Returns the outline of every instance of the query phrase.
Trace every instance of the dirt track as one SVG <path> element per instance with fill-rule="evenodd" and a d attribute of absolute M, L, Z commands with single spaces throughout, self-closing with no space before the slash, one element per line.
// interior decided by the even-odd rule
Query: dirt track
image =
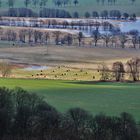
<path fill-rule="evenodd" d="M 124 62 L 129 59 L 133 57 L 140 57 L 140 50 L 130 49 L 125 49 L 97 48 L 85 48 L 65 47 L 61 47 L 63 46 L 57 47 L 52 46 L 48 47 L 48 50 L 47 47 L 35 47 L 11 48 L 0 48 L 0 60 L 3 61 L 9 61 L 10 63 L 23 64 L 30 64 L 49 65 L 64 65 L 69 67 L 86 68 L 95 68 L 100 63 L 105 62 L 109 64 L 117 60 L 120 60 Z"/>

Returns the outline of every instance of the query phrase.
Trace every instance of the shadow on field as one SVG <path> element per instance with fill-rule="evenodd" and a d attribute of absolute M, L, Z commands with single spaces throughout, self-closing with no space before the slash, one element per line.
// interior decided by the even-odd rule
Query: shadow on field
<path fill-rule="evenodd" d="M 131 81 L 124 81 L 120 82 L 112 81 L 70 81 L 72 82 L 68 82 L 66 83 L 77 84 L 89 85 L 102 84 L 117 84 L 115 85 L 122 84 L 140 84 L 140 81 L 135 82 Z"/>
<path fill-rule="evenodd" d="M 110 82 L 97 81 L 72 81 L 74 82 L 70 81 L 72 82 L 68 82 L 66 83 L 77 84 L 85 84 L 90 85 L 97 84 L 110 83 Z"/>

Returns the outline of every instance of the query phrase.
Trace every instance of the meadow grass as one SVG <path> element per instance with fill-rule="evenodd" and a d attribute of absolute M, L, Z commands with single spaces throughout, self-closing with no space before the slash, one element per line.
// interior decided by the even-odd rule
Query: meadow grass
<path fill-rule="evenodd" d="M 95 81 L 99 80 L 100 78 L 101 77 L 99 72 L 96 71 L 98 70 L 84 69 L 77 68 L 73 68 L 59 67 L 61 68 L 54 66 L 56 67 L 48 67 L 48 69 L 42 71 L 40 70 L 28 70 L 21 68 L 16 68 L 12 70 L 11 78 L 32 78 L 49 79 L 53 79 L 70 80 L 75 80 L 90 81 L 94 80 Z"/>
<path fill-rule="evenodd" d="M 63 112 L 70 108 L 77 107 L 79 107 L 85 109 L 90 112 L 94 115 L 98 113 L 102 112 L 108 115 L 118 115 L 122 112 L 127 112 L 132 114 L 135 118 L 135 119 L 139 121 L 140 117 L 140 87 L 139 83 L 113 83 L 109 82 L 105 83 L 99 82 L 86 82 L 59 80 L 55 80 L 23 79 L 5 79 L 1 78 L 0 81 L 0 85 L 1 87 L 5 86 L 9 88 L 21 87 L 29 91 L 34 92 L 43 97 L 47 102 L 55 107 L 60 111 Z"/>

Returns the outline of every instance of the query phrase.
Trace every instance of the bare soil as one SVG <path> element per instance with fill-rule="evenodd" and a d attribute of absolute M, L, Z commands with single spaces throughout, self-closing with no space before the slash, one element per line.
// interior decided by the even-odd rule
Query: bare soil
<path fill-rule="evenodd" d="M 3 61 L 7 61 L 13 64 L 18 64 L 19 66 L 26 65 L 35 64 L 39 65 L 58 66 L 62 66 L 78 68 L 82 68 L 95 69 L 100 63 L 104 62 L 110 65 L 115 61 L 121 61 L 125 63 L 127 60 L 133 57 L 140 57 L 140 50 L 132 49 L 125 49 L 117 48 L 119 49 L 109 48 L 86 48 L 70 46 L 44 46 L 46 47 L 40 46 L 42 47 L 10 47 L 12 48 L 6 47 L 0 48 L 0 60 Z"/>

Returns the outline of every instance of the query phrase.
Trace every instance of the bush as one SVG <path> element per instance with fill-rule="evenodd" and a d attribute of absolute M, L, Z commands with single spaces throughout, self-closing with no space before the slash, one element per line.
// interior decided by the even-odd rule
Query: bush
<path fill-rule="evenodd" d="M 1 62 L 0 64 L 0 68 L 1 76 L 4 77 L 9 77 L 11 73 L 12 69 L 11 65 L 9 63 L 5 62 Z"/>

